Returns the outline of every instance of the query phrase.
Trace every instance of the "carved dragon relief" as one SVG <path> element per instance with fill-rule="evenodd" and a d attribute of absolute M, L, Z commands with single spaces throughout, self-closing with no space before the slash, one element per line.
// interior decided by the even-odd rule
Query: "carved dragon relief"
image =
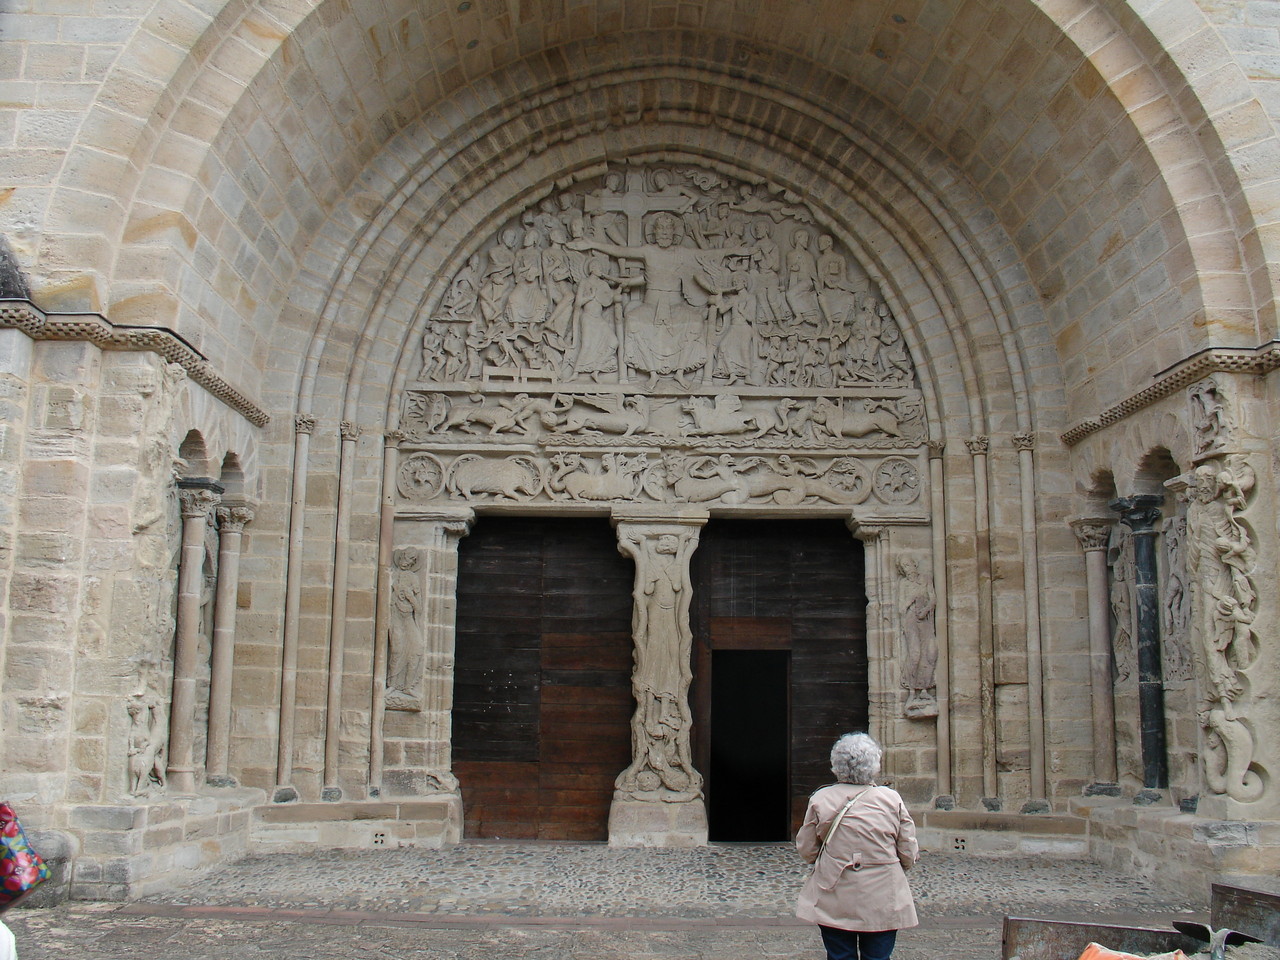
<path fill-rule="evenodd" d="M 399 494 L 408 503 L 439 499 L 500 503 L 639 501 L 735 504 L 858 504 L 871 499 L 894 508 L 917 502 L 922 491 L 921 452 L 927 438 L 924 405 L 901 332 L 876 286 L 798 199 L 767 184 L 747 184 L 704 169 L 628 165 L 545 198 L 504 225 L 454 276 L 438 309 L 424 323 L 419 378 L 402 396 Z"/>

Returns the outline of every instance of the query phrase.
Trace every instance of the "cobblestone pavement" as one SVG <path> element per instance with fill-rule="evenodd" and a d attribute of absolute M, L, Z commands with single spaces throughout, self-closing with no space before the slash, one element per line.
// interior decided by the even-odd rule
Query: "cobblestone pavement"
<path fill-rule="evenodd" d="M 126 904 L 75 903 L 52 909 L 11 911 L 5 919 L 18 937 L 20 960 L 268 960 L 274 958 L 413 960 L 748 960 L 820 960 L 823 954 L 816 928 L 795 921 L 790 908 L 805 871 L 789 844 L 716 845 L 696 850 L 615 850 L 590 844 L 466 843 L 445 851 L 395 850 L 247 858 L 191 886 Z M 928 854 L 911 874 L 922 926 L 901 933 L 894 960 L 992 960 L 999 956 L 1000 922 L 1004 914 L 1164 925 L 1175 916 L 1207 917 L 1205 905 L 1080 861 Z"/>

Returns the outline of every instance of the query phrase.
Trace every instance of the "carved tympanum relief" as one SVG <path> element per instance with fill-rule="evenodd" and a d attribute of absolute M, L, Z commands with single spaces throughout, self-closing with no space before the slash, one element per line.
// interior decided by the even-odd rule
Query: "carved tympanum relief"
<path fill-rule="evenodd" d="M 399 492 L 404 501 L 535 502 L 645 501 L 738 504 L 913 504 L 921 493 L 920 450 L 927 437 L 924 404 L 901 332 L 875 284 L 797 198 L 767 184 L 746 184 L 703 168 L 628 165 L 545 198 L 507 223 L 454 276 L 440 306 L 424 325 L 419 378 L 402 397 Z"/>

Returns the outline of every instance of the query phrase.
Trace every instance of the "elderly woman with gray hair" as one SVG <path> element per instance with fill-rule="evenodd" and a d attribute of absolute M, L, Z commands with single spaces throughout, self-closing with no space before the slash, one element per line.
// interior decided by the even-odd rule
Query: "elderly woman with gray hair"
<path fill-rule="evenodd" d="M 819 924 L 829 960 L 888 960 L 894 947 L 897 930 L 917 925 L 917 916 L 905 873 L 919 859 L 914 823 L 897 791 L 874 784 L 883 752 L 878 743 L 864 732 L 841 736 L 831 751 L 832 771 L 839 782 L 819 789 L 812 795 L 795 843 L 800 855 L 815 867 L 800 892 L 796 914 L 798 918 Z"/>

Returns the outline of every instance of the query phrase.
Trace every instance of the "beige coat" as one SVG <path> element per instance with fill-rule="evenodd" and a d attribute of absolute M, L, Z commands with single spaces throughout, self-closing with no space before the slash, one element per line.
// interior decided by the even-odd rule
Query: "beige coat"
<path fill-rule="evenodd" d="M 802 858 L 817 865 L 800 892 L 796 911 L 798 918 L 840 929 L 869 932 L 914 927 L 918 921 L 905 873 L 919 858 L 914 823 L 898 793 L 890 788 L 840 783 L 821 788 L 811 797 L 806 815 L 795 841 Z M 819 858 L 822 839 L 847 801 L 858 796 Z"/>

